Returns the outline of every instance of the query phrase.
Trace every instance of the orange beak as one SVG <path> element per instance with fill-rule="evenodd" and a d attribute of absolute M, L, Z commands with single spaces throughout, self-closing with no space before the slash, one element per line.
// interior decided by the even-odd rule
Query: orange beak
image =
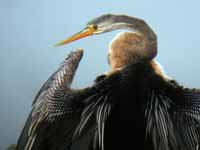
<path fill-rule="evenodd" d="M 77 40 L 88 36 L 93 35 L 93 34 L 96 30 L 96 29 L 91 27 L 87 27 L 87 28 L 80 32 L 75 34 L 68 38 L 62 41 L 55 45 L 56 46 L 61 46 Z"/>

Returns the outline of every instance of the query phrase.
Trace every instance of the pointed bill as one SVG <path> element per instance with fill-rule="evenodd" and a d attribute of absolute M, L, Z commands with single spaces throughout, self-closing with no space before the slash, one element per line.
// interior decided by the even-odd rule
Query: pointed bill
<path fill-rule="evenodd" d="M 91 28 L 87 28 L 83 30 L 84 31 L 79 32 L 64 40 L 56 44 L 55 46 L 61 46 L 69 43 L 77 40 L 91 35 L 95 32 L 95 29 Z"/>

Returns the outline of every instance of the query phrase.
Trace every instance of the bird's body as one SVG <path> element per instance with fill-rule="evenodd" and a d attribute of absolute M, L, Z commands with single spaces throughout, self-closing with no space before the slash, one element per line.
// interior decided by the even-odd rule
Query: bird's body
<path fill-rule="evenodd" d="M 67 58 L 61 66 L 50 78 L 44 85 L 39 92 L 33 104 L 33 108 L 25 126 L 19 139 L 17 147 L 18 150 L 61 150 L 70 149 L 72 143 L 89 134 L 91 135 L 89 145 L 89 150 L 134 149 L 153 150 L 199 150 L 200 138 L 200 91 L 185 88 L 181 86 L 175 81 L 172 80 L 165 75 L 159 65 L 154 59 L 157 53 L 157 39 L 155 34 L 145 22 L 139 19 L 121 15 L 105 15 L 91 21 L 85 30 L 60 43 L 61 45 L 88 35 L 106 32 L 120 28 L 134 29 L 138 32 L 126 32 L 117 36 L 110 45 L 109 49 L 108 60 L 112 70 L 98 77 L 93 85 L 84 89 L 72 89 L 70 86 L 76 70 L 83 54 L 82 50 L 75 51 Z"/>
<path fill-rule="evenodd" d="M 112 88 L 112 96 L 111 100 L 114 104 L 114 107 L 106 123 L 105 132 L 105 149 L 134 149 L 138 148 L 148 150 L 154 150 L 153 145 L 151 139 L 149 139 L 147 135 L 146 130 L 147 119 L 145 115 L 145 110 L 147 109 L 148 97 L 151 91 L 156 90 L 157 87 L 162 88 L 162 84 L 167 84 L 163 78 L 163 77 L 156 73 L 154 66 L 149 62 L 141 63 L 133 64 L 122 70 L 114 73 L 110 75 L 108 80 L 115 79 L 111 82 L 115 83 L 115 87 Z"/>

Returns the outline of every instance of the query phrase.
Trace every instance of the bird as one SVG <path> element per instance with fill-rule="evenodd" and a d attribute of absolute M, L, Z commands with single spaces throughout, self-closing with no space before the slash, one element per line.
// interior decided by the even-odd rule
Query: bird
<path fill-rule="evenodd" d="M 91 150 L 130 149 L 155 150 L 199 150 L 200 140 L 200 90 L 185 87 L 167 75 L 161 66 L 155 59 L 157 52 L 157 36 L 147 23 L 143 20 L 138 18 L 119 14 L 105 14 L 95 18 L 89 22 L 83 30 L 60 42 L 55 46 L 60 46 L 85 37 L 108 32 L 119 29 L 127 29 L 128 31 L 119 33 L 111 42 L 108 49 L 108 62 L 110 66 L 110 70 L 96 77 L 93 84 L 81 89 L 73 89 L 71 86 L 76 71 L 84 53 L 83 49 L 78 49 L 70 53 L 58 69 L 43 85 L 36 96 L 33 102 L 32 109 L 18 140 L 17 147 L 18 150 L 62 150 L 71 149 L 76 142 L 88 137 L 87 149 Z"/>

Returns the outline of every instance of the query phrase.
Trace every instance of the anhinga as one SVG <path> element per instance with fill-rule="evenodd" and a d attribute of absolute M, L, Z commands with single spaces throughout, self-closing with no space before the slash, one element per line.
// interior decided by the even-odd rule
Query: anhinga
<path fill-rule="evenodd" d="M 18 141 L 17 150 L 63 150 L 70 149 L 72 143 L 84 137 L 87 133 L 91 134 L 91 139 L 89 143 L 89 149 L 94 150 L 138 149 L 153 150 L 198 150 L 200 142 L 200 91 L 198 90 L 185 88 L 164 74 L 160 66 L 154 59 L 157 53 L 157 40 L 156 35 L 144 21 L 137 18 L 121 15 L 106 14 L 96 18 L 89 22 L 84 30 L 61 42 L 57 45 L 62 45 L 90 35 L 99 34 L 119 29 L 127 29 L 133 32 L 125 32 L 118 35 L 110 44 L 108 58 L 112 70 L 98 77 L 92 86 L 82 89 L 72 89 L 70 85 L 83 54 L 83 50 L 79 50 L 72 52 L 56 72 L 48 79 L 39 92 L 34 101 L 32 110 Z"/>

